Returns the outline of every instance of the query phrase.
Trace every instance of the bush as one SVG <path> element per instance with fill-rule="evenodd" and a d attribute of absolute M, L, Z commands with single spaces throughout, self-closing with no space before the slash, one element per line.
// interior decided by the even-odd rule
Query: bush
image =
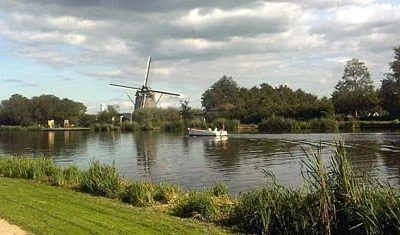
<path fill-rule="evenodd" d="M 295 130 L 300 128 L 300 124 L 295 120 L 277 116 L 272 116 L 268 118 L 261 121 L 258 126 L 259 130 L 264 131 L 276 131 L 291 130 Z"/>
<path fill-rule="evenodd" d="M 124 190 L 120 195 L 120 199 L 124 202 L 128 203 L 134 206 L 149 206 L 153 204 L 154 204 L 153 196 L 154 192 L 154 186 L 152 183 L 138 182 L 133 181 L 128 184 Z"/>
<path fill-rule="evenodd" d="M 206 190 L 213 196 L 219 197 L 220 196 L 228 196 L 228 186 L 224 184 L 220 183 L 215 183 Z"/>
<path fill-rule="evenodd" d="M 122 131 L 134 131 L 139 130 L 139 124 L 136 122 L 131 122 L 133 123 L 127 122 L 123 122 L 120 127 Z"/>
<path fill-rule="evenodd" d="M 317 119 L 312 119 L 308 122 L 310 122 L 310 128 L 313 130 L 323 131 L 330 130 L 337 130 L 339 126 L 337 121 L 335 119 L 323 118 L 319 118 Z"/>
<path fill-rule="evenodd" d="M 164 204 L 167 204 L 171 202 L 175 199 L 180 195 L 182 194 L 182 191 L 180 187 L 176 185 L 166 183 L 162 183 L 158 185 L 157 185 L 155 190 L 154 197 L 153 195 L 154 200 L 160 202 Z"/>
<path fill-rule="evenodd" d="M 48 182 L 54 176 L 61 172 L 61 168 L 55 165 L 53 161 L 50 159 L 43 157 L 31 158 L 33 157 L 0 157 L 0 174 L 2 174 L 6 177 L 15 178 L 32 179 L 40 181 L 44 181 Z"/>
<path fill-rule="evenodd" d="M 203 129 L 209 128 L 208 127 L 207 123 L 203 120 L 198 119 L 194 119 L 189 121 L 188 120 L 187 127 L 189 127 Z"/>
<path fill-rule="evenodd" d="M 180 217 L 189 217 L 198 219 L 203 220 L 209 220 L 215 215 L 216 209 L 210 194 L 203 192 L 191 192 L 177 203 L 177 204 L 173 209 L 173 214 Z"/>
<path fill-rule="evenodd" d="M 310 200 L 299 192 L 294 190 L 282 188 L 277 186 L 273 186 L 251 191 L 241 195 L 238 202 L 234 208 L 231 217 L 230 224 L 235 225 L 239 230 L 247 233 L 264 234 L 293 234 L 316 233 L 317 229 L 318 213 L 318 205 L 316 200 Z"/>
<path fill-rule="evenodd" d="M 229 119 L 221 118 L 214 120 L 211 124 L 219 129 L 222 129 L 223 125 L 225 128 L 225 130 L 237 130 L 240 124 L 240 121 L 236 119 Z"/>
<path fill-rule="evenodd" d="M 90 193 L 94 195 L 107 197 L 111 198 L 115 198 L 118 194 L 120 189 L 120 182 L 121 180 L 114 164 L 111 166 L 101 164 L 98 160 L 90 163 L 89 169 L 83 173 L 79 188 L 84 192 Z"/>
<path fill-rule="evenodd" d="M 184 130 L 184 124 L 183 120 L 177 120 L 175 121 L 167 121 L 163 122 L 161 128 L 166 131 L 180 131 Z"/>

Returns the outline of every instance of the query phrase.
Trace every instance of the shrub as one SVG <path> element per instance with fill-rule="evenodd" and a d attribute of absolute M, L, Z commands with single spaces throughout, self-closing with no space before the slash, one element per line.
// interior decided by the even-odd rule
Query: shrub
<path fill-rule="evenodd" d="M 134 131 L 139 130 L 139 124 L 136 122 L 131 122 L 133 123 L 127 122 L 123 122 L 120 127 L 122 131 Z"/>
<path fill-rule="evenodd" d="M 184 128 L 184 124 L 183 120 L 177 120 L 175 121 L 164 121 L 161 126 L 162 129 L 166 131 L 182 131 Z"/>
<path fill-rule="evenodd" d="M 131 181 L 126 187 L 120 195 L 120 199 L 124 202 L 128 203 L 134 206 L 148 206 L 153 204 L 154 202 L 153 198 L 154 190 L 154 185 L 151 183 L 139 182 Z"/>
<path fill-rule="evenodd" d="M 337 130 L 339 126 L 337 121 L 335 119 L 331 118 L 332 119 L 326 118 L 319 118 L 317 119 L 312 119 L 308 122 L 310 122 L 310 128 L 313 130 L 323 131 L 330 130 Z"/>
<path fill-rule="evenodd" d="M 216 209 L 210 194 L 203 192 L 191 192 L 177 203 L 173 210 L 173 214 L 180 217 L 190 217 L 202 220 L 209 220 L 215 215 Z"/>
<path fill-rule="evenodd" d="M 238 228 L 242 232 L 261 234 L 299 234 L 308 232 L 312 233 L 316 231 L 316 222 L 318 214 L 315 208 L 319 207 L 315 204 L 315 200 L 310 200 L 297 191 L 283 188 L 277 186 L 273 186 L 247 192 L 241 195 L 238 202 L 235 206 L 232 212 L 230 223 Z"/>
<path fill-rule="evenodd" d="M 215 183 L 206 190 L 213 196 L 219 197 L 220 196 L 227 196 L 229 192 L 228 191 L 228 186 L 224 184 L 220 183 Z"/>
<path fill-rule="evenodd" d="M 214 120 L 212 123 L 212 125 L 220 129 L 222 129 L 223 125 L 225 128 L 225 130 L 237 130 L 239 126 L 240 122 L 239 120 L 235 119 L 230 119 L 221 118 Z"/>
<path fill-rule="evenodd" d="M 273 131 L 292 130 L 298 129 L 300 128 L 299 123 L 295 120 L 277 116 L 272 116 L 268 118 L 261 121 L 258 126 L 259 130 L 264 131 Z"/>
<path fill-rule="evenodd" d="M 168 204 L 169 203 L 175 199 L 180 195 L 181 195 L 182 191 L 180 187 L 176 185 L 166 183 L 162 183 L 158 185 L 157 185 L 155 190 L 154 197 L 153 195 L 154 200 L 160 202 L 164 204 Z"/>
<path fill-rule="evenodd" d="M 51 177 L 52 177 L 59 173 L 62 170 L 57 166 L 56 166 L 52 160 L 44 157 L 39 157 L 35 158 L 29 157 L 0 157 L 0 174 L 2 174 L 6 177 L 15 178 L 32 179 L 40 181 L 49 181 Z"/>
<path fill-rule="evenodd" d="M 90 163 L 89 169 L 83 173 L 81 182 L 79 187 L 82 191 L 90 193 L 94 195 L 108 197 L 113 198 L 117 196 L 119 192 L 120 188 L 120 182 L 121 180 L 118 173 L 114 163 L 112 166 L 104 165 L 97 161 L 95 161 Z"/>

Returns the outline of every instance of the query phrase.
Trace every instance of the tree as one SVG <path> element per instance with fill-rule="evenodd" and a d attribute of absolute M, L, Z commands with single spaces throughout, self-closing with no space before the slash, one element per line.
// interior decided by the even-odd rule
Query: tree
<path fill-rule="evenodd" d="M 29 99 L 18 94 L 14 94 L 7 100 L 2 100 L 0 107 L 0 123 L 6 125 L 28 125 L 32 123 L 32 119 L 30 111 L 31 106 L 31 102 Z"/>
<path fill-rule="evenodd" d="M 207 90 L 202 94 L 202 106 L 208 111 L 215 109 L 229 109 L 236 104 L 237 98 L 239 92 L 239 88 L 236 82 L 230 77 L 224 76 L 216 82 Z"/>
<path fill-rule="evenodd" d="M 379 101 L 378 95 L 374 88 L 372 78 L 371 80 L 370 74 L 367 67 L 364 62 L 362 62 L 357 59 L 353 59 L 346 62 L 342 78 L 335 87 L 335 90 L 332 95 L 332 98 L 336 112 L 342 114 L 353 114 L 356 116 L 360 113 L 364 113 L 371 111 L 376 111 Z"/>
<path fill-rule="evenodd" d="M 382 99 L 382 105 L 385 110 L 389 112 L 389 115 L 396 118 L 400 117 L 400 46 L 394 49 L 395 54 L 394 61 L 390 62 L 389 64 L 391 71 L 390 73 L 386 74 L 386 78 L 383 79 L 381 84 L 380 95 Z"/>
<path fill-rule="evenodd" d="M 184 119 L 191 119 L 193 115 L 192 114 L 191 106 L 188 104 L 191 103 L 187 100 L 181 100 L 180 102 L 181 106 L 180 111 L 181 117 Z"/>
<path fill-rule="evenodd" d="M 120 115 L 117 110 L 117 108 L 111 105 L 108 105 L 107 108 L 107 110 L 100 112 L 99 112 L 97 117 L 99 122 L 102 123 L 109 123 L 109 124 L 113 123 L 113 118 L 114 116 L 114 121 L 116 122 L 120 121 L 118 119 Z"/>

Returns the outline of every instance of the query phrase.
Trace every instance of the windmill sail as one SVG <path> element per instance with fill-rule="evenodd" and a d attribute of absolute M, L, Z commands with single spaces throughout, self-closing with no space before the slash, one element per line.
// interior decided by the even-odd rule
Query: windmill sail
<path fill-rule="evenodd" d="M 135 109 L 144 108 L 149 108 L 156 107 L 159 100 L 163 94 L 175 96 L 180 96 L 180 94 L 171 92 L 152 89 L 148 86 L 149 70 L 150 70 L 151 62 L 151 57 L 149 56 L 148 60 L 147 65 L 144 84 L 142 87 L 138 87 L 123 85 L 111 83 L 108 85 L 124 88 L 137 90 L 135 95 L 136 97 L 134 102 L 132 98 L 127 94 L 132 103 L 134 103 L 135 108 Z M 155 93 L 159 93 L 161 94 L 156 103 L 155 99 Z"/>

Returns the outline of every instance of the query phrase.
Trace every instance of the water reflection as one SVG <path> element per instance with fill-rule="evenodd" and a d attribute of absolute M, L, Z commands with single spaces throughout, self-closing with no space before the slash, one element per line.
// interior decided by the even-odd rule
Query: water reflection
<path fill-rule="evenodd" d="M 176 183 L 188 188 L 202 188 L 211 184 L 216 181 L 222 181 L 228 184 L 234 193 L 264 184 L 265 180 L 261 170 L 264 169 L 275 174 L 279 183 L 296 187 L 302 184 L 300 168 L 301 161 L 304 157 L 304 149 L 313 149 L 320 144 L 323 148 L 321 151 L 325 158 L 333 154 L 334 139 L 345 138 L 348 152 L 354 165 L 368 174 L 382 181 L 387 181 L 393 185 L 400 185 L 400 135 L 396 133 L 366 133 L 282 134 L 243 134 L 231 135 L 227 138 L 211 138 L 187 137 L 182 134 L 169 134 L 158 132 L 147 132 L 129 133 L 107 132 L 97 133 L 79 132 L 0 132 L 0 154 L 28 154 L 52 156 L 60 165 L 73 163 L 86 168 L 91 160 L 98 160 L 110 164 L 114 162 L 124 176 L 129 178 L 150 179 L 156 181 L 168 181 Z"/>
<path fill-rule="evenodd" d="M 137 134 L 136 134 L 134 138 L 135 138 L 136 147 L 137 151 L 137 164 L 142 167 L 147 176 L 151 176 L 152 174 L 152 168 L 155 162 L 156 162 L 158 151 L 157 152 L 160 133 L 158 132 L 151 132 L 149 133 L 145 132 L 141 132 Z"/>

